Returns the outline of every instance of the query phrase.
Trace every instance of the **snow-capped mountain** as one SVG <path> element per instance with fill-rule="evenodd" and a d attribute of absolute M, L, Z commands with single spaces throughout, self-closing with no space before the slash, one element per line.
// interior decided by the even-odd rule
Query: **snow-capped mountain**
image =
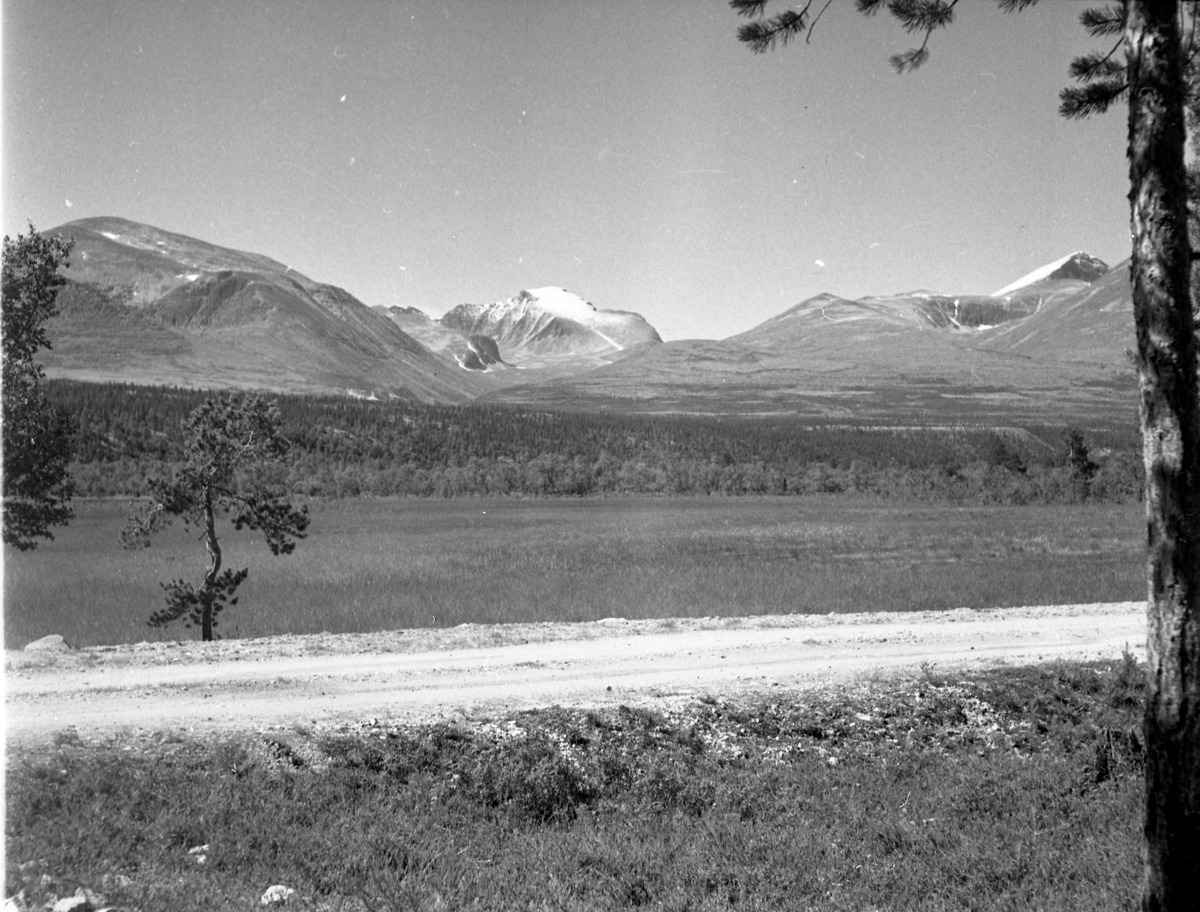
<path fill-rule="evenodd" d="M 848 422 L 869 418 L 887 424 L 1013 423 L 1059 421 L 1129 422 L 1137 410 L 1136 378 L 1122 352 L 1134 336 L 1127 267 L 1111 268 L 1085 254 L 1072 254 L 1014 283 L 1001 296 L 953 295 L 921 291 L 847 299 L 830 293 L 816 295 L 747 331 L 719 341 L 682 340 L 644 347 L 589 371 L 505 388 L 504 401 L 534 406 L 744 414 L 797 414 Z"/>
<path fill-rule="evenodd" d="M 442 326 L 458 331 L 465 337 L 483 336 L 494 340 L 504 361 L 524 368 L 577 359 L 606 359 L 635 346 L 662 343 L 659 335 L 645 319 L 637 313 L 598 309 L 589 302 L 563 288 L 550 286 L 525 290 L 505 300 L 488 304 L 461 304 L 449 311 L 439 320 Z"/>
<path fill-rule="evenodd" d="M 1002 297 L 1027 288 L 1043 281 L 1073 280 L 1091 283 L 1109 272 L 1109 267 L 1104 262 L 1081 251 L 1077 251 L 1034 270 L 1026 275 L 993 293 L 991 297 Z"/>

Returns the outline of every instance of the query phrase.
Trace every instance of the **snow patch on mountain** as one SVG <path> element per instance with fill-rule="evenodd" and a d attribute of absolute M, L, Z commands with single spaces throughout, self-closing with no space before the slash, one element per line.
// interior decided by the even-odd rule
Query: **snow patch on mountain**
<path fill-rule="evenodd" d="M 1036 269 L 999 290 L 992 293 L 992 297 L 998 297 L 1018 290 L 1046 278 L 1074 257 L 1080 255 L 1082 251 L 1077 251 Z"/>
<path fill-rule="evenodd" d="M 1038 268 L 1012 283 L 993 293 L 991 297 L 1000 297 L 1012 293 L 1046 279 L 1080 279 L 1091 282 L 1108 272 L 1108 265 L 1082 251 L 1076 251 L 1053 262 Z"/>
<path fill-rule="evenodd" d="M 580 322 L 586 325 L 598 312 L 594 305 L 561 287 L 548 286 L 544 287 L 528 289 L 517 297 L 521 303 L 536 303 L 543 311 Z"/>
<path fill-rule="evenodd" d="M 440 320 L 440 324 L 468 336 L 478 334 L 495 340 L 505 360 L 517 367 L 566 360 L 572 362 L 580 356 L 595 359 L 620 352 L 639 344 L 662 342 L 657 333 L 639 314 L 622 311 L 600 310 L 587 301 L 559 286 L 545 286 L 524 290 L 510 298 L 485 305 L 462 304 L 448 311 Z"/>

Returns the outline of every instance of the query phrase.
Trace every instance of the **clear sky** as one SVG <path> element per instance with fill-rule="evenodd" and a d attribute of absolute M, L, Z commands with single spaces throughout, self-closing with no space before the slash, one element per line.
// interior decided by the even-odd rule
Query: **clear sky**
<path fill-rule="evenodd" d="M 846 0 L 835 0 L 810 41 L 756 56 L 734 37 L 740 20 L 723 0 L 420 0 L 3 0 L 3 231 L 9 235 L 89 216 L 114 215 L 272 257 L 316 279 L 344 287 L 369 305 L 410 305 L 438 314 L 462 302 L 487 303 L 539 286 L 561 285 L 603 308 L 637 310 L 667 338 L 720 338 L 742 331 L 821 291 L 849 297 L 921 289 L 988 294 L 1042 264 L 1080 249 L 1114 264 L 1129 255 L 1124 109 L 1084 122 L 1064 122 L 1055 111 L 1071 57 L 1093 46 L 1078 23 L 1081 1 L 1045 0 L 1032 10 L 1006 16 L 989 0 L 964 0 L 952 28 L 933 36 L 931 61 L 914 73 L 897 76 L 887 57 L 916 43 L 884 13 L 867 20 Z"/>

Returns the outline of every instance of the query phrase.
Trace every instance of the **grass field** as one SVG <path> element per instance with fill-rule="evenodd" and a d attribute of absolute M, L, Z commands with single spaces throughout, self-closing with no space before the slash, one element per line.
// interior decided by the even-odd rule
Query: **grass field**
<path fill-rule="evenodd" d="M 291 557 L 273 558 L 262 541 L 224 526 L 225 566 L 251 568 L 239 602 L 222 616 L 218 633 L 226 637 L 452 626 L 463 622 L 584 621 L 613 616 L 636 618 L 905 610 L 1129 600 L 1143 598 L 1143 525 L 1141 505 L 978 507 L 899 505 L 840 495 L 784 498 L 533 500 L 349 500 L 314 502 L 310 535 Z M 124 552 L 117 539 L 129 505 L 116 502 L 81 502 L 74 522 L 32 553 L 4 552 L 4 636 L 9 649 L 54 632 L 78 647 L 199 636 L 182 628 L 149 629 L 145 619 L 164 602 L 159 582 L 180 576 L 198 582 L 207 563 L 198 535 L 175 525 L 147 551 Z"/>
<path fill-rule="evenodd" d="M 715 697 L 663 714 L 625 707 L 599 711 L 549 708 L 492 720 L 391 729 L 366 722 L 328 730 L 282 729 L 219 740 L 162 733 L 92 743 L 63 731 L 53 747 L 8 754 L 6 895 L 20 895 L 23 909 L 45 908 L 80 888 L 97 892 L 96 904 L 131 909 L 250 909 L 273 883 L 296 890 L 288 909 L 354 912 L 369 910 L 499 909 L 884 910 L 1136 909 L 1141 877 L 1142 752 L 1138 732 L 1145 672 L 1127 655 L 1122 661 L 994 670 L 963 679 L 924 675 L 734 703 Z"/>

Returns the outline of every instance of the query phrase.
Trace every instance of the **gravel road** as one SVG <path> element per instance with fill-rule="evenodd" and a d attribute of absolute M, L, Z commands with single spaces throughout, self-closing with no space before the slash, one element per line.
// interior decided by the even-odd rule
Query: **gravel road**
<path fill-rule="evenodd" d="M 68 727 L 85 736 L 168 730 L 191 732 L 253 730 L 301 724 L 322 726 L 365 721 L 414 722 L 453 717 L 479 717 L 537 706 L 664 705 L 710 695 L 726 697 L 754 692 L 787 692 L 879 674 L 917 671 L 925 662 L 941 670 L 1119 656 L 1126 646 L 1142 659 L 1146 632 L 1144 602 L 945 611 L 630 621 L 614 618 L 583 624 L 478 625 L 360 635 L 323 634 L 244 640 L 143 644 L 49 652 L 6 652 L 6 730 L 9 743 L 37 743 Z"/>

